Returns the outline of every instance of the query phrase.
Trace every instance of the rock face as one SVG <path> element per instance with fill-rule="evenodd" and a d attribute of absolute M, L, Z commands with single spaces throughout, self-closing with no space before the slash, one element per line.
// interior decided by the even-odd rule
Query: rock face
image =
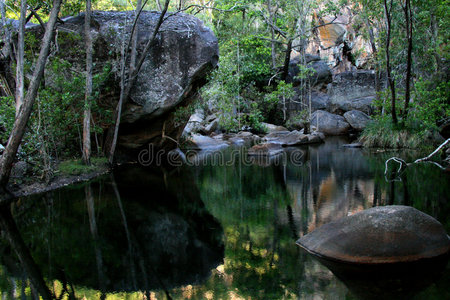
<path fill-rule="evenodd" d="M 204 26 L 202 22 L 193 16 L 180 13 L 165 20 L 161 27 L 154 44 L 145 59 L 130 96 L 130 100 L 126 104 L 123 111 L 118 143 L 122 149 L 138 149 L 150 143 L 166 148 L 175 148 L 175 143 L 168 139 L 162 140 L 162 133 L 164 128 L 164 135 L 177 139 L 180 135 L 187 120 L 176 120 L 173 113 L 175 108 L 186 105 L 195 98 L 196 90 L 206 82 L 206 76 L 218 63 L 218 45 L 216 37 L 210 29 Z M 91 31 L 95 50 L 94 57 L 94 62 L 97 67 L 112 63 L 114 72 L 112 86 L 113 93 L 105 96 L 100 95 L 113 111 L 118 100 L 120 71 L 118 65 L 123 34 L 125 32 L 125 39 L 128 40 L 134 13 L 130 12 L 107 12 L 95 11 L 92 16 Z M 59 33 L 60 52 L 65 54 L 64 49 L 77 46 L 83 49 L 84 14 L 64 19 L 64 24 L 58 26 Z M 141 14 L 138 24 L 138 56 L 143 50 L 147 42 L 152 35 L 160 13 L 145 11 Z M 82 67 L 78 57 L 66 50 L 68 60 Z M 40 26 L 34 26 L 32 30 L 39 34 Z M 124 31 L 124 24 L 127 19 L 128 24 Z"/>
<path fill-rule="evenodd" d="M 332 78 L 332 74 L 328 64 L 317 56 L 308 55 L 306 58 L 306 66 L 312 70 L 312 74 L 308 78 L 312 85 L 314 86 L 318 85 L 322 83 L 327 83 L 331 82 Z M 288 82 L 292 82 L 294 86 L 298 86 L 301 80 L 295 77 L 299 75 L 300 70 L 298 66 L 300 62 L 299 58 L 295 57 L 290 63 L 289 68 L 289 76 L 287 79 Z"/>
<path fill-rule="evenodd" d="M 327 135 L 341 135 L 346 133 L 350 129 L 350 125 L 344 118 L 344 117 L 320 110 L 317 110 L 312 114 L 310 123 L 312 127 L 316 130 L 321 132 Z"/>
<path fill-rule="evenodd" d="M 334 16 L 322 16 L 313 15 L 317 24 L 324 25 L 319 27 L 314 31 L 313 36 L 308 45 L 306 51 L 315 55 L 319 55 L 321 59 L 326 59 L 334 74 L 351 70 L 355 68 L 366 68 L 372 55 L 372 50 L 369 41 L 364 38 L 361 29 L 363 27 L 354 21 L 360 22 L 360 19 L 356 16 L 354 8 L 349 4 L 341 9 L 338 15 Z"/>
<path fill-rule="evenodd" d="M 333 82 L 329 84 L 327 88 L 330 99 L 331 112 L 344 112 L 352 110 L 357 110 L 362 111 L 369 115 L 372 111 L 372 103 L 376 96 L 375 85 L 375 73 L 372 71 L 356 71 L 354 72 L 345 72 L 334 76 Z"/>
<path fill-rule="evenodd" d="M 430 216 L 421 212 L 414 208 L 406 206 L 386 206 L 372 208 L 324 225 L 299 239 L 296 243 L 309 252 L 322 258 L 343 262 L 361 264 L 386 264 L 402 262 L 413 262 L 423 259 L 438 257 L 450 253 L 450 241 L 442 225 L 436 220 Z"/>
<path fill-rule="evenodd" d="M 326 110 L 329 106 L 330 99 L 328 95 L 325 93 L 314 91 L 312 91 L 311 94 L 311 105 L 312 111 L 319 110 Z"/>
<path fill-rule="evenodd" d="M 352 127 L 354 129 L 358 131 L 362 131 L 367 125 L 370 121 L 370 117 L 366 114 L 360 111 L 356 110 L 352 110 L 347 112 L 343 115 L 346 120 Z"/>

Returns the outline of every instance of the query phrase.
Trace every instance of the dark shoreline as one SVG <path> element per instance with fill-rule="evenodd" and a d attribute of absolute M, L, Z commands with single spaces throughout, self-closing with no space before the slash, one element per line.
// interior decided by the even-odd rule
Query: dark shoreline
<path fill-rule="evenodd" d="M 27 197 L 33 195 L 44 193 L 51 191 L 56 190 L 63 187 L 74 184 L 88 181 L 100 176 L 110 173 L 112 170 L 112 168 L 106 167 L 102 167 L 97 170 L 92 172 L 79 175 L 64 175 L 56 176 L 50 183 L 40 182 L 34 182 L 30 184 L 24 184 L 18 185 L 8 186 L 9 195 L 4 196 L 0 196 L 0 205 L 4 205 L 18 198 L 23 197 Z"/>

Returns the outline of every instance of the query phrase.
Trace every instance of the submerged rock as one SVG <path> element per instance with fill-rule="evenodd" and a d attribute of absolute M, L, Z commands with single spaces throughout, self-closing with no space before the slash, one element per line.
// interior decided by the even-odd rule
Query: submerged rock
<path fill-rule="evenodd" d="M 348 263 L 373 265 L 409 262 L 414 262 L 424 259 L 434 258 L 448 254 L 450 250 L 450 240 L 441 223 L 430 216 L 414 208 L 406 206 L 387 206 L 372 208 L 324 225 L 318 229 L 304 236 L 297 241 L 298 245 L 319 258 Z"/>
<path fill-rule="evenodd" d="M 256 145 L 249 149 L 248 151 L 248 155 L 251 156 L 274 156 L 283 153 L 283 149 L 281 145 L 282 144 L 267 143 L 266 144 L 262 144 Z"/>
<path fill-rule="evenodd" d="M 349 144 L 344 144 L 343 147 L 346 148 L 362 148 L 363 146 L 363 144 L 359 143 L 353 143 Z"/>

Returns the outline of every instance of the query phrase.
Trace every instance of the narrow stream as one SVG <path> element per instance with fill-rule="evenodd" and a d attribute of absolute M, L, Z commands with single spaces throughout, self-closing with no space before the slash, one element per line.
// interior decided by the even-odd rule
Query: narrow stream
<path fill-rule="evenodd" d="M 0 209 L 0 299 L 34 299 L 39 296 L 54 295 L 60 299 L 360 299 L 373 294 L 370 282 L 353 286 L 342 282 L 330 271 L 294 243 L 298 238 L 329 222 L 373 206 L 396 204 L 409 205 L 437 218 L 450 233 L 450 176 L 430 164 L 412 165 L 400 177 L 387 180 L 384 175 L 384 161 L 395 154 L 409 162 L 421 154 L 416 152 L 385 152 L 373 150 L 344 148 L 345 139 L 333 137 L 324 144 L 287 150 L 287 159 L 265 160 L 249 160 L 234 149 L 221 152 L 221 157 L 202 157 L 196 164 L 179 168 L 147 168 L 136 165 L 121 167 L 113 173 L 84 184 L 75 185 L 42 195 L 18 200 L 8 209 Z M 440 276 L 425 274 L 414 283 L 406 283 L 407 289 L 395 292 L 407 299 L 450 299 L 450 268 L 448 264 Z M 390 294 L 389 286 L 376 292 L 381 300 Z"/>

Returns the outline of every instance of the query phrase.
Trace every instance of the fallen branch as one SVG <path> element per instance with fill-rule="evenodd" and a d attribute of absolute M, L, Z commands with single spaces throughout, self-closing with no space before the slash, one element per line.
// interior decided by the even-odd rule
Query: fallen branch
<path fill-rule="evenodd" d="M 435 161 L 431 161 L 430 159 L 441 150 L 449 143 L 450 143 L 450 137 L 430 154 L 428 156 L 421 158 L 417 159 L 413 162 L 412 163 L 408 163 L 402 159 L 397 157 L 392 157 L 385 161 L 385 170 L 384 174 L 386 175 L 388 171 L 388 165 L 390 161 L 393 161 L 399 164 L 399 168 L 396 172 L 396 174 L 400 173 L 401 170 L 412 164 L 416 163 L 420 163 L 424 162 L 431 163 L 443 170 L 447 169 Z"/>
<path fill-rule="evenodd" d="M 443 143 L 434 151 L 429 155 L 426 157 L 419 159 L 415 160 L 414 163 L 424 162 L 429 160 L 444 147 L 450 142 L 450 138 Z"/>

